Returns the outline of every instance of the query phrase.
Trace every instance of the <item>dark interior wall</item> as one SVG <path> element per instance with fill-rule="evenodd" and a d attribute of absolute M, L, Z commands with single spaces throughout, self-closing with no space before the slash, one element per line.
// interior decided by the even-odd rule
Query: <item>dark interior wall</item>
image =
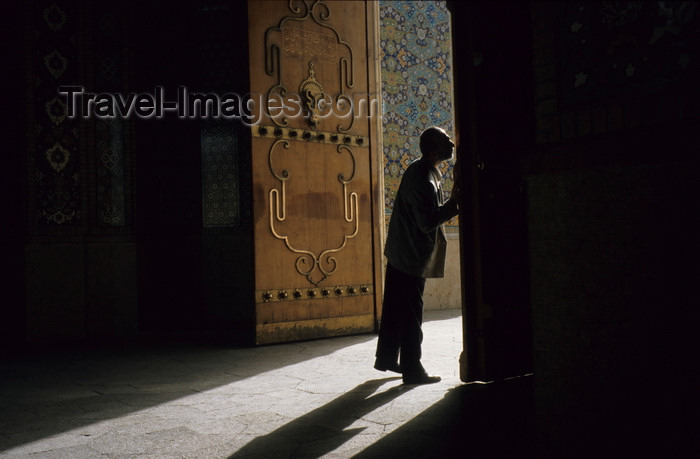
<path fill-rule="evenodd" d="M 253 291 L 252 212 L 249 133 L 241 122 L 172 116 L 140 123 L 137 127 L 137 230 L 139 245 L 139 323 L 143 330 L 172 330 L 225 331 L 239 341 L 250 342 L 254 325 Z M 145 92 L 159 85 L 165 88 L 168 100 L 175 100 L 177 88 L 184 87 L 188 93 L 231 94 L 245 95 L 249 89 L 247 19 L 246 9 L 239 4 L 213 1 L 199 4 L 191 3 L 173 5 L 169 2 L 141 7 L 138 36 L 143 40 L 134 59 L 139 69 L 137 80 Z"/>
<path fill-rule="evenodd" d="M 554 457 L 574 451 L 586 458 L 599 447 L 612 447 L 618 454 L 628 451 L 665 453 L 688 444 L 687 430 L 692 417 L 687 398 L 691 393 L 689 362 L 694 359 L 692 348 L 698 295 L 695 290 L 698 224 L 685 211 L 694 205 L 691 193 L 697 196 L 698 168 L 683 164 L 613 166 L 536 175 L 529 178 L 529 217 L 531 242 L 536 404 L 542 440 Z"/>
<path fill-rule="evenodd" d="M 603 2 L 535 2 L 532 6 L 537 147 L 522 163 L 528 191 L 528 227 L 532 310 L 536 413 L 541 457 L 595 457 L 601 451 L 624 457 L 686 457 L 691 446 L 690 371 L 698 305 L 698 216 L 694 210 L 700 179 L 698 164 L 698 66 L 699 10 L 690 15 L 691 5 L 674 4 L 674 15 L 666 16 L 659 3 L 645 2 L 629 6 L 632 10 L 613 10 Z"/>
<path fill-rule="evenodd" d="M 202 319 L 201 282 L 201 176 L 200 119 L 182 119 L 172 113 L 160 119 L 137 120 L 135 128 L 136 134 L 136 230 L 138 243 L 139 279 L 139 327 L 145 331 L 180 329 L 184 327 L 200 328 Z M 163 87 L 166 100 L 176 100 L 178 87 L 200 88 L 200 71 L 201 41 L 198 6 L 193 3 L 167 5 L 162 2 L 139 5 L 134 12 L 134 37 L 138 37 L 138 46 L 134 47 L 135 76 L 137 91 L 150 93 L 157 87 Z"/>
<path fill-rule="evenodd" d="M 20 167 L 14 170 L 9 197 L 18 218 L 13 230 L 19 250 L 13 269 L 18 278 L 14 289 L 21 289 L 22 302 L 11 304 L 16 312 L 8 314 L 9 326 L 16 329 L 12 342 L 18 349 L 25 345 L 51 346 L 57 343 L 107 339 L 134 333 L 136 329 L 136 257 L 131 200 L 131 158 L 128 123 L 103 120 L 75 120 L 67 117 L 66 101 L 59 98 L 58 87 L 64 85 L 81 85 L 92 91 L 115 91 L 127 86 L 129 79 L 128 66 L 121 65 L 125 47 L 120 27 L 123 10 L 112 6 L 99 9 L 92 3 L 15 2 L 15 34 L 10 43 L 15 47 L 9 54 L 13 60 L 9 67 L 18 68 L 15 127 L 10 133 L 17 148 L 11 164 Z"/>
<path fill-rule="evenodd" d="M 65 118 L 65 107 L 55 100 L 59 85 L 85 86 L 86 91 L 116 94 L 153 93 L 157 85 L 165 89 L 165 100 L 175 100 L 178 86 L 185 86 L 191 91 L 246 94 L 248 86 L 246 10 L 227 1 L 175 5 L 170 2 L 128 2 L 118 5 L 86 0 L 81 2 L 17 2 L 18 20 L 7 30 L 11 72 L 23 86 L 11 96 L 21 116 L 15 117 L 6 143 L 15 153 L 3 171 L 3 206 L 18 224 L 8 225 L 7 256 L 9 297 L 18 299 L 4 303 L 3 341 L 16 348 L 129 338 L 143 333 L 223 330 L 227 337 L 242 340 L 252 324 L 252 249 L 249 145 L 245 128 L 237 122 L 180 118 L 172 112 L 157 120 L 133 116 L 111 120 Z M 51 150 L 58 143 L 66 152 Z"/>
<path fill-rule="evenodd" d="M 23 195 L 24 185 L 24 146 L 23 137 L 19 134 L 22 130 L 22 93 L 15 85 L 24 79 L 22 26 L 20 21 L 6 21 L 0 32 L 1 45 L 6 61 L 3 82 L 9 85 L 5 95 L 5 112 L 2 118 L 3 127 L 0 131 L 0 139 L 2 143 L 4 165 L 0 169 L 0 210 L 3 216 L 0 226 L 0 266 L 2 270 L 0 285 L 4 293 L 0 311 L 4 319 L 0 321 L 0 349 L 11 349 L 15 343 L 24 341 L 24 282 L 23 241 L 25 230 L 25 199 Z M 13 2 L 9 11 L 21 11 L 17 2 Z"/>

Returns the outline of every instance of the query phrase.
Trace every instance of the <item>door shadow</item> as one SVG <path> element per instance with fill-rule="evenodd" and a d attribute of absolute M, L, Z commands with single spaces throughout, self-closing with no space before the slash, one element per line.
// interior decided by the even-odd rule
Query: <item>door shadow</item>
<path fill-rule="evenodd" d="M 486 384 L 464 384 L 450 389 L 444 398 L 398 429 L 392 432 L 353 457 L 358 458 L 393 457 L 478 458 L 518 458 L 527 459 L 535 457 L 534 406 L 532 402 L 532 377 L 525 377 Z"/>

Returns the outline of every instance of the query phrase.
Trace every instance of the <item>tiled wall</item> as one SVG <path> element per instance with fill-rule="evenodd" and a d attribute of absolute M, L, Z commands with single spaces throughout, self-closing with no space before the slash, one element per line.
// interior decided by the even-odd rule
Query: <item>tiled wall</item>
<path fill-rule="evenodd" d="M 451 24 L 449 12 L 444 1 L 381 1 L 380 6 L 380 23 L 381 71 L 383 106 L 383 144 L 386 224 L 388 228 L 395 196 L 403 173 L 409 164 L 420 157 L 419 136 L 424 129 L 431 126 L 443 127 L 454 138 L 454 129 Z M 446 224 L 448 235 L 448 253 L 444 278 L 428 280 L 424 297 L 426 309 L 460 308 L 461 304 L 459 242 L 457 231 L 457 217 Z M 443 164 L 444 190 L 447 198 L 452 187 L 452 163 Z"/>
<path fill-rule="evenodd" d="M 399 186 L 402 173 L 413 160 L 420 158 L 419 135 L 425 128 L 435 125 L 443 128 L 452 136 L 454 128 L 450 16 L 444 1 L 382 1 L 380 5 L 380 44 L 382 52 L 381 67 L 383 106 L 383 138 L 386 225 L 388 225 L 395 196 Z M 450 163 L 443 168 L 447 193 L 452 187 L 451 167 Z"/>

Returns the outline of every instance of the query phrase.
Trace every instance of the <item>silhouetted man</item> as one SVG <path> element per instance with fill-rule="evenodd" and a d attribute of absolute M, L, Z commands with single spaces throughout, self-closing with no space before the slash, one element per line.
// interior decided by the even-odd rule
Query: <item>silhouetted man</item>
<path fill-rule="evenodd" d="M 458 213 L 458 202 L 459 191 L 457 178 L 450 198 L 447 202 L 443 202 L 439 164 L 453 158 L 454 143 L 442 128 L 430 127 L 420 135 L 421 158 L 409 165 L 404 173 L 395 199 L 384 253 L 388 261 L 386 270 L 383 309 L 377 346 L 375 368 L 382 371 L 391 370 L 402 374 L 404 384 L 421 384 L 436 383 L 442 379 L 438 376 L 429 376 L 421 364 L 423 297 L 426 278 L 443 277 L 447 244 L 442 225 Z"/>

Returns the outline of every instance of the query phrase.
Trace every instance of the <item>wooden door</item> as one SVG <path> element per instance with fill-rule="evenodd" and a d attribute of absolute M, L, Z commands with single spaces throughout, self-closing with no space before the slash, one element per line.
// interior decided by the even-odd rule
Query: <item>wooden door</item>
<path fill-rule="evenodd" d="M 260 344 L 373 331 L 375 325 L 380 286 L 380 253 L 377 156 L 378 116 L 369 117 L 369 110 L 379 110 L 375 78 L 375 43 L 376 5 L 372 2 L 339 1 L 327 2 L 250 1 L 248 5 L 251 91 L 242 114 L 249 113 L 252 137 L 253 204 L 255 267 L 256 340 Z"/>
<path fill-rule="evenodd" d="M 466 382 L 478 380 L 487 381 L 528 374 L 532 371 L 532 341 L 527 250 L 526 192 L 519 168 L 521 158 L 533 147 L 534 127 L 532 123 L 530 74 L 532 46 L 528 2 L 450 2 L 449 6 L 452 14 L 454 55 L 463 57 L 455 60 L 455 84 L 457 116 L 461 136 L 457 162 L 462 168 L 464 194 L 461 211 L 464 352 L 461 358 L 461 379 Z M 522 77 L 512 79 L 513 72 Z"/>

